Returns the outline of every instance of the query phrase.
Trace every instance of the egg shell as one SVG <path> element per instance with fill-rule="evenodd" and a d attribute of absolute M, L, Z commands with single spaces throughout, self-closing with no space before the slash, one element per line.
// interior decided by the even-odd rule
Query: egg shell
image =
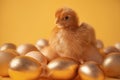
<path fill-rule="evenodd" d="M 16 50 L 16 45 L 12 43 L 4 43 L 4 44 L 0 46 L 0 50 L 2 51 L 8 49 L 12 49 Z"/>
<path fill-rule="evenodd" d="M 35 59 L 39 62 L 39 63 L 45 65 L 43 64 L 47 64 L 47 59 L 41 52 L 37 51 L 30 51 L 32 52 L 28 52 L 28 53 L 24 55 L 27 56 L 31 57 Z"/>
<path fill-rule="evenodd" d="M 8 51 L 3 50 L 5 51 L 0 51 L 0 76 L 8 76 L 8 70 L 10 62 L 14 57 L 15 57 L 17 56 L 13 53 Z"/>
<path fill-rule="evenodd" d="M 119 42 L 115 44 L 115 46 L 120 52 L 120 42 Z"/>
<path fill-rule="evenodd" d="M 9 70 L 9 75 L 12 79 L 13 80 L 33 80 L 37 79 L 40 75 L 42 70 L 41 65 L 39 62 L 32 58 L 27 56 L 19 56 L 17 57 L 11 60 L 13 61 L 10 62 L 10 66 L 8 72 Z"/>
<path fill-rule="evenodd" d="M 22 44 L 17 47 L 17 51 L 20 55 L 24 55 L 29 52 L 32 51 L 38 51 L 38 50 L 33 44 L 25 43 L 27 44 Z"/>
<path fill-rule="evenodd" d="M 81 65 L 80 66 L 78 70 L 78 73 L 81 79 L 82 80 L 104 80 L 105 76 L 104 77 L 104 73 L 97 63 L 90 61 L 87 62 Z"/>
<path fill-rule="evenodd" d="M 109 54 L 108 54 L 104 60 L 103 65 L 102 64 L 103 68 L 104 72 L 105 72 L 106 76 L 113 77 L 120 77 L 120 53 L 118 52 L 114 52 Z"/>
<path fill-rule="evenodd" d="M 74 78 L 77 74 L 78 63 L 75 61 L 71 59 L 67 58 L 59 58 L 61 57 L 57 58 L 53 60 L 47 65 L 48 69 L 49 76 L 53 79 L 58 80 L 69 80 Z"/>
<path fill-rule="evenodd" d="M 102 40 L 98 40 L 100 39 L 96 40 L 96 47 L 99 49 L 103 49 L 104 47 L 104 42 L 103 44 Z"/>
<path fill-rule="evenodd" d="M 108 54 L 114 52 L 119 52 L 119 50 L 114 46 L 109 46 L 105 48 L 103 49 L 105 50 L 103 50 L 105 54 Z"/>
<path fill-rule="evenodd" d="M 49 45 L 48 42 L 48 40 L 44 39 L 39 39 L 36 43 L 36 45 L 37 49 L 41 51 L 41 49 L 42 49 L 47 46 Z"/>

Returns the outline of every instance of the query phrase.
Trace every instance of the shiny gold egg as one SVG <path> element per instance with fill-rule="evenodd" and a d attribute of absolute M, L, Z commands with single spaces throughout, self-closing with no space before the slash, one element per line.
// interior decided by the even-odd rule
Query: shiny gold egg
<path fill-rule="evenodd" d="M 103 63 L 103 69 L 106 75 L 112 77 L 119 77 L 120 75 L 120 53 L 114 52 L 115 53 L 108 54 L 105 59 Z"/>
<path fill-rule="evenodd" d="M 13 52 L 6 51 L 4 50 L 5 51 L 0 51 L 0 76 L 8 76 L 8 70 L 10 61 L 17 55 L 13 54 Z"/>
<path fill-rule="evenodd" d="M 100 68 L 97 63 L 89 61 L 90 62 L 83 63 L 85 64 L 80 65 L 78 72 L 79 75 L 82 80 L 104 80 L 104 74 L 102 70 Z"/>
<path fill-rule="evenodd" d="M 50 77 L 56 80 L 66 80 L 73 79 L 76 75 L 77 73 L 76 72 L 78 67 L 78 63 L 71 59 L 67 58 L 57 58 L 53 60 L 47 65 L 48 69 L 48 73 Z"/>
<path fill-rule="evenodd" d="M 4 44 L 0 46 L 0 50 L 2 51 L 8 49 L 12 49 L 16 50 L 16 45 L 12 43 L 4 43 Z"/>
<path fill-rule="evenodd" d="M 96 42 L 96 46 L 100 54 L 104 57 L 106 56 L 106 55 L 103 50 L 104 49 L 104 45 L 102 40 L 97 39 Z"/>
<path fill-rule="evenodd" d="M 99 49 L 99 53 L 103 56 L 103 60 L 106 56 L 106 54 L 103 49 Z M 103 61 L 102 60 L 102 62 L 103 62 Z"/>
<path fill-rule="evenodd" d="M 12 49 L 7 49 L 2 51 L 6 51 L 11 53 L 17 56 L 19 56 L 19 54 L 16 50 Z"/>
<path fill-rule="evenodd" d="M 37 46 L 38 50 L 40 50 L 49 45 L 48 42 L 48 40 L 44 39 L 39 39 L 36 43 L 36 48 Z"/>
<path fill-rule="evenodd" d="M 8 72 L 9 70 L 9 75 L 12 79 L 13 80 L 34 80 L 40 76 L 42 68 L 41 70 L 41 64 L 34 59 L 30 57 L 26 56 L 19 56 L 17 57 L 11 60 L 13 61 L 10 62 L 10 66 Z"/>
<path fill-rule="evenodd" d="M 115 46 L 120 52 L 120 42 L 118 43 L 116 43 Z"/>
<path fill-rule="evenodd" d="M 32 51 L 38 51 L 38 50 L 34 45 L 30 44 L 22 44 L 17 47 L 17 51 L 20 55 L 24 55 L 29 52 Z"/>
<path fill-rule="evenodd" d="M 109 46 L 105 48 L 103 49 L 105 50 L 103 50 L 105 54 L 108 54 L 114 52 L 119 52 L 119 50 L 114 46 Z"/>
<path fill-rule="evenodd" d="M 37 51 L 30 51 L 32 52 L 28 52 L 25 56 L 27 56 L 31 57 L 35 59 L 40 63 L 43 64 L 47 64 L 47 59 L 41 52 Z"/>
<path fill-rule="evenodd" d="M 58 57 L 58 54 L 50 47 L 49 46 L 45 47 L 45 48 L 41 50 L 41 52 L 48 60 L 49 61 L 50 61 Z"/>
<path fill-rule="evenodd" d="M 99 49 L 103 49 L 104 47 L 104 45 L 102 41 L 98 39 L 97 41 L 96 39 L 96 47 Z"/>

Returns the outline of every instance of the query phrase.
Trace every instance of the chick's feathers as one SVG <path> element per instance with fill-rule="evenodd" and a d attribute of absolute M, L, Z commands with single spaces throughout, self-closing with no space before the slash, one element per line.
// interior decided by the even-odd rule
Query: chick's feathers
<path fill-rule="evenodd" d="M 94 55 L 98 56 L 98 59 L 102 57 L 99 57 L 100 55 L 97 50 L 95 46 L 96 44 L 95 32 L 93 28 L 89 25 L 85 23 L 83 23 L 80 25 L 79 26 L 78 19 L 78 18 L 75 12 L 72 10 L 68 8 L 62 8 L 58 10 L 55 15 L 57 19 L 56 25 L 57 24 L 55 28 L 53 29 L 51 38 L 50 39 L 50 45 L 60 56 L 65 57 L 74 58 L 72 59 L 79 60 L 80 58 L 84 58 L 86 60 L 87 55 L 90 58 L 87 59 L 93 59 L 91 58 L 90 57 Z M 92 55 L 92 52 L 96 53 Z M 58 27 L 61 26 L 63 27 Z"/>
<path fill-rule="evenodd" d="M 72 57 L 78 59 L 79 59 L 81 55 L 85 49 L 87 45 L 92 44 L 94 45 L 95 43 L 95 36 L 94 31 L 92 27 L 88 26 L 88 24 L 84 23 L 82 24 L 81 25 L 81 26 L 73 30 L 69 29 L 67 30 L 55 28 L 53 31 L 53 34 L 50 41 L 51 47 L 57 51 L 59 55 L 68 57 Z"/>

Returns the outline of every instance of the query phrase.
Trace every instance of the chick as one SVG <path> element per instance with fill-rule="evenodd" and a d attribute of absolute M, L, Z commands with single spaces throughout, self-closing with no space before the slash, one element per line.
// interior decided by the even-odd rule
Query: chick
<path fill-rule="evenodd" d="M 56 25 L 52 32 L 52 35 L 49 41 L 51 47 L 57 52 L 59 56 L 64 57 L 68 57 L 76 60 L 79 61 L 82 59 L 85 61 L 91 60 L 100 63 L 102 62 L 102 58 L 101 53 L 100 55 L 96 47 L 96 41 L 94 29 L 89 25 L 85 23 L 81 23 L 79 26 L 79 21 L 77 16 L 75 12 L 75 11 L 71 10 L 73 9 L 67 8 L 60 8 L 60 10 L 59 8 L 55 14 L 56 21 Z"/>

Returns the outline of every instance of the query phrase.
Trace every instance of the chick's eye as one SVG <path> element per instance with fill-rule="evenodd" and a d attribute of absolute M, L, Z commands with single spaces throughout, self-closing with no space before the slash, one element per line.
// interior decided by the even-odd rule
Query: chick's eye
<path fill-rule="evenodd" d="M 70 18 L 67 16 L 65 16 L 64 20 L 68 20 Z"/>

